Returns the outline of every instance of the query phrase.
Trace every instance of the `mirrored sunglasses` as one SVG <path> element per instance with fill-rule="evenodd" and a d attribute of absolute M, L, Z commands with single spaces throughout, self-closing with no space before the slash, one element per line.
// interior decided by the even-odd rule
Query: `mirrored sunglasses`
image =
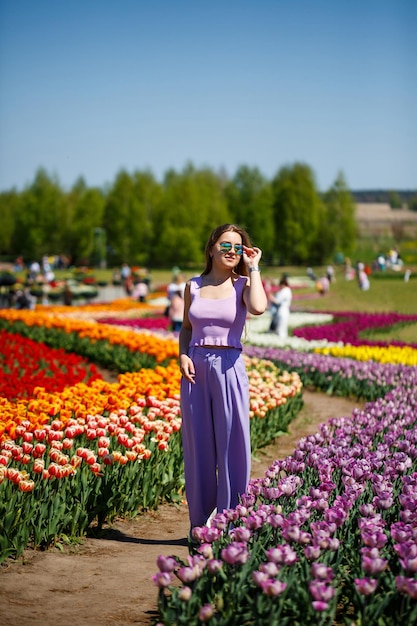
<path fill-rule="evenodd" d="M 232 245 L 232 244 L 228 242 L 224 242 L 219 244 L 221 253 L 230 253 L 234 248 L 234 252 L 239 256 L 243 254 L 243 246 L 242 244 L 238 244 Z"/>

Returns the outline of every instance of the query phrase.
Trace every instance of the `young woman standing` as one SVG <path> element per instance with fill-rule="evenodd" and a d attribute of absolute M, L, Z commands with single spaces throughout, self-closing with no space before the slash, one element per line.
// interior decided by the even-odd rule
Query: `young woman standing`
<path fill-rule="evenodd" d="M 185 305 L 183 322 L 179 338 L 181 382 L 182 437 L 184 454 L 185 482 L 191 528 L 204 525 L 215 508 L 219 512 L 236 506 L 249 481 L 251 456 L 250 443 L 248 378 L 241 353 L 242 349 L 241 338 L 247 314 L 261 315 L 267 307 L 267 299 L 261 280 L 259 265 L 262 253 L 260 249 L 252 246 L 248 234 L 240 226 L 225 224 L 212 231 L 206 246 L 206 266 L 202 274 L 187 282 L 184 297 Z"/>

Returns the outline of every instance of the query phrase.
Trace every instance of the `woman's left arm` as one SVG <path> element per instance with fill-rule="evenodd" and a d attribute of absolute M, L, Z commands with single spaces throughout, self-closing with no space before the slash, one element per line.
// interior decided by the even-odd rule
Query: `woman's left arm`
<path fill-rule="evenodd" d="M 260 315 L 264 313 L 268 305 L 267 295 L 266 294 L 262 282 L 259 264 L 262 254 L 261 250 L 255 247 L 251 248 L 244 247 L 244 252 L 243 257 L 249 271 L 249 281 L 243 293 L 243 298 L 246 306 L 249 313 L 255 315 Z"/>

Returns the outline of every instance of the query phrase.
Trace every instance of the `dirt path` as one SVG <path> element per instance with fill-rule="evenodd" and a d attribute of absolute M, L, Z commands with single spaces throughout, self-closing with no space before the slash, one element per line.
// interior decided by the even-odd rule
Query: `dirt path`
<path fill-rule="evenodd" d="M 78 545 L 65 548 L 61 551 L 55 548 L 45 552 L 26 551 L 22 559 L 0 565 L 0 626 L 125 626 L 132 625 L 149 626 L 156 615 L 157 590 L 150 578 L 156 571 L 156 559 L 159 554 L 173 554 L 184 557 L 188 554 L 186 539 L 188 528 L 187 505 L 173 506 L 164 504 L 158 511 L 149 513 L 132 521 L 116 521 L 104 539 L 88 538 Z M 347 416 L 360 404 L 344 398 L 333 398 L 323 394 L 304 391 L 304 407 L 290 429 L 290 433 L 279 438 L 276 443 L 263 450 L 253 462 L 252 477 L 261 477 L 274 460 L 292 453 L 298 440 L 303 436 L 317 432 L 319 424 L 332 417 Z"/>

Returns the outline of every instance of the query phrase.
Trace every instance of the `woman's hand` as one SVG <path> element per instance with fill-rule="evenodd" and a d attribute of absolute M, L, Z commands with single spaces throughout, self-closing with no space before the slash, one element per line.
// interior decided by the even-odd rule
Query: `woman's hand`
<path fill-rule="evenodd" d="M 251 248 L 244 246 L 243 249 L 243 257 L 245 264 L 249 267 L 257 267 L 260 261 L 262 255 L 262 251 L 256 247 Z"/>
<path fill-rule="evenodd" d="M 182 375 L 184 379 L 191 383 L 195 384 L 195 371 L 194 364 L 190 357 L 185 354 L 180 354 L 180 370 Z"/>

